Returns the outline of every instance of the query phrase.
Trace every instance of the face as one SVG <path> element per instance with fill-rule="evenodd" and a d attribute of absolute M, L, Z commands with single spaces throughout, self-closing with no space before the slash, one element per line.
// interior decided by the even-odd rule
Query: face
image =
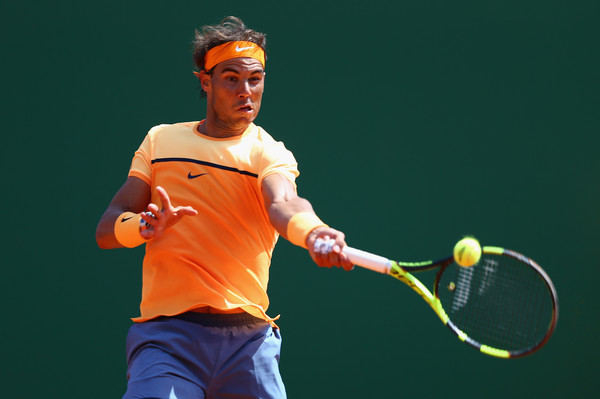
<path fill-rule="evenodd" d="M 264 83 L 265 73 L 261 63 L 257 60 L 252 58 L 235 58 L 221 62 L 215 66 L 211 75 L 204 73 L 201 77 L 202 88 L 207 92 L 207 124 L 211 124 L 214 128 L 222 130 L 226 134 L 234 135 L 243 133 L 250 123 L 254 121 L 258 114 L 264 89 Z"/>

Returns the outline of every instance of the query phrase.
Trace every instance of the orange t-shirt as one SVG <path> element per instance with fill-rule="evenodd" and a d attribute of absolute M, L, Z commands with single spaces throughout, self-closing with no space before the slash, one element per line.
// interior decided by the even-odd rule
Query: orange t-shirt
<path fill-rule="evenodd" d="M 240 136 L 224 139 L 215 139 L 199 133 L 197 128 L 201 121 L 168 125 L 159 125 L 150 130 L 134 157 L 129 174 L 147 182 L 152 188 L 152 202 L 161 206 L 155 187 L 159 185 L 166 190 L 174 206 L 191 206 L 200 213 L 196 216 L 186 216 L 165 232 L 162 238 L 147 242 L 143 268 L 143 283 L 140 317 L 134 318 L 137 323 L 163 315 L 172 316 L 202 306 L 208 306 L 222 310 L 241 309 L 257 317 L 272 321 L 266 313 L 269 303 L 267 288 L 272 252 L 279 236 L 270 223 L 263 201 L 260 187 L 263 179 L 274 172 L 280 174 L 294 184 L 299 173 L 294 155 L 261 128 L 253 124 Z"/>

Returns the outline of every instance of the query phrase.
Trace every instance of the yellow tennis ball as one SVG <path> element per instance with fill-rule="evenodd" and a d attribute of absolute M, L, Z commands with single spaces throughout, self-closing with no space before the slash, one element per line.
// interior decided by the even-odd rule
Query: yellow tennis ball
<path fill-rule="evenodd" d="M 464 267 L 474 266 L 480 259 L 482 251 L 479 241 L 472 237 L 465 237 L 456 244 L 454 248 L 454 258 L 457 264 Z"/>

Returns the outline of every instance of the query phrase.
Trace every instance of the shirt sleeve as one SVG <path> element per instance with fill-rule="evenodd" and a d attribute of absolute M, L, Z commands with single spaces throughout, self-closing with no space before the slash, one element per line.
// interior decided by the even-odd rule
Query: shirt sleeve
<path fill-rule="evenodd" d="M 298 164 L 292 153 L 286 148 L 282 142 L 274 142 L 264 148 L 262 160 L 258 178 L 260 186 L 264 178 L 272 174 L 276 173 L 281 175 L 291 182 L 296 189 L 295 179 L 299 176 Z"/>
<path fill-rule="evenodd" d="M 148 134 L 134 155 L 128 175 L 140 178 L 148 184 L 151 185 L 152 180 L 151 157 L 151 142 L 150 135 Z"/>

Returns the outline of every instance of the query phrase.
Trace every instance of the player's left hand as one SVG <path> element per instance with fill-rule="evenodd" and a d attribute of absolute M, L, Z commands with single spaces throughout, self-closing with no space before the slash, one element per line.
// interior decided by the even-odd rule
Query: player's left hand
<path fill-rule="evenodd" d="M 312 259 L 318 266 L 325 267 L 341 267 L 347 271 L 352 270 L 354 266 L 342 251 L 342 247 L 346 246 L 344 233 L 328 227 L 318 227 L 311 232 L 307 238 L 306 243 Z"/>
<path fill-rule="evenodd" d="M 152 215 L 145 213 L 141 214 L 142 219 L 149 225 L 148 228 L 143 230 L 140 234 L 146 239 L 156 239 L 163 235 L 165 230 L 177 223 L 185 216 L 194 216 L 199 213 L 191 206 L 184 206 L 174 207 L 171 203 L 170 199 L 166 191 L 161 186 L 157 186 L 156 189 L 163 205 L 162 209 L 159 209 L 158 204 L 150 203 L 147 208 Z"/>

